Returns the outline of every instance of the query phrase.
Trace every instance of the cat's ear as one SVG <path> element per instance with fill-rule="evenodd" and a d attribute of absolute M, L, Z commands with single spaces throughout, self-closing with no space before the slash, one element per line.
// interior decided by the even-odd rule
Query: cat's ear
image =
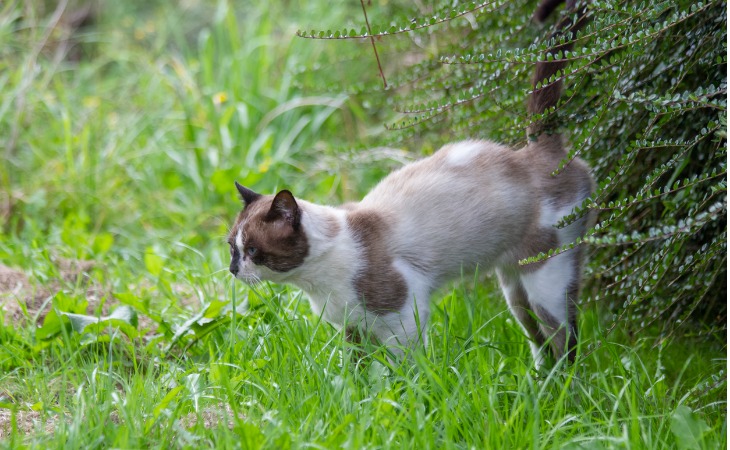
<path fill-rule="evenodd" d="M 291 224 L 295 229 L 299 226 L 301 215 L 301 211 L 292 193 L 287 190 L 281 190 L 275 197 L 272 202 L 271 208 L 267 214 L 267 220 L 271 221 L 278 220 L 283 220 Z"/>
<path fill-rule="evenodd" d="M 256 200 L 261 197 L 261 195 L 241 185 L 235 180 L 235 185 L 238 191 L 244 206 L 247 206 Z"/>

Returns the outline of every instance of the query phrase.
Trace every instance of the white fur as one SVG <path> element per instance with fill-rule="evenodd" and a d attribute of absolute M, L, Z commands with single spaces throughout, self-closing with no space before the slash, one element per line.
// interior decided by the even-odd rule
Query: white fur
<path fill-rule="evenodd" d="M 358 208 L 377 211 L 389 220 L 390 230 L 386 238 L 395 269 L 401 274 L 408 288 L 406 301 L 398 312 L 376 315 L 365 310 L 354 288 L 353 281 L 361 269 L 365 256 L 346 225 L 346 211 L 300 202 L 304 213 L 302 222 L 310 244 L 310 254 L 300 268 L 294 269 L 283 279 L 298 285 L 309 294 L 313 311 L 340 328 L 345 321 L 350 324 L 365 324 L 380 341 L 395 348 L 425 342 L 426 328 L 430 313 L 430 292 L 445 280 L 460 275 L 462 270 L 472 271 L 477 266 L 492 267 L 526 231 L 531 221 L 524 211 L 531 211 L 534 194 L 522 181 L 497 170 L 474 170 L 462 165 L 478 163 L 487 168 L 493 158 L 512 157 L 513 153 L 505 147 L 489 142 L 470 141 L 445 147 L 433 157 L 410 164 L 385 179 L 363 199 Z M 341 232 L 333 238 L 320 230 L 327 217 L 337 217 Z"/>
<path fill-rule="evenodd" d="M 243 281 L 254 281 L 255 279 L 250 276 L 250 267 L 246 268 L 246 261 L 244 257 L 244 244 L 243 229 L 239 228 L 235 235 L 234 244 L 238 252 L 239 258 L 238 264 L 239 270 L 235 277 Z"/>
<path fill-rule="evenodd" d="M 454 166 L 465 166 L 471 163 L 483 148 L 483 143 L 478 141 L 466 141 L 451 145 L 453 146 L 449 151 L 446 159 L 448 163 Z"/>
<path fill-rule="evenodd" d="M 244 243 L 243 238 L 243 229 L 239 228 L 238 232 L 237 232 L 235 240 L 235 244 L 238 249 L 242 254 L 243 250 Z"/>
<path fill-rule="evenodd" d="M 521 275 L 522 284 L 530 299 L 539 299 L 539 304 L 561 323 L 565 323 L 567 319 L 566 289 L 574 278 L 573 259 L 570 253 L 562 253 L 545 262 L 543 266 L 534 272 Z"/>
<path fill-rule="evenodd" d="M 539 305 L 562 323 L 567 321 L 566 290 L 575 277 L 573 250 L 570 250 L 555 256 L 546 261 L 542 267 L 534 272 L 523 274 L 521 278 L 522 284 L 530 299 L 539 299 Z M 569 214 L 581 202 L 577 199 L 575 203 L 561 208 L 555 208 L 552 201 L 544 200 L 541 204 L 539 226 L 550 229 L 554 227 L 561 218 Z M 571 243 L 578 237 L 580 231 L 575 223 L 570 226 L 557 229 L 559 245 L 565 245 Z"/>

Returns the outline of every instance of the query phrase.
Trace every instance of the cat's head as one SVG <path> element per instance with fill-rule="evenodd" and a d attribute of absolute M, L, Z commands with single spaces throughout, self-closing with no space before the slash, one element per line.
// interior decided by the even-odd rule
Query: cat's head
<path fill-rule="evenodd" d="M 239 213 L 228 237 L 231 259 L 229 270 L 237 278 L 250 284 L 262 280 L 279 281 L 284 279 L 288 273 L 300 266 L 309 252 L 309 244 L 301 223 L 302 211 L 291 192 L 284 190 L 275 195 L 261 195 L 235 182 L 244 206 L 243 210 Z"/>

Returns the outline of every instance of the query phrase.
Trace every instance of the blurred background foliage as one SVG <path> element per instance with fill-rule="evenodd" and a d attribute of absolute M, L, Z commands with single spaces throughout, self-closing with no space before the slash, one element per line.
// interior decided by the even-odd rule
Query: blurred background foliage
<path fill-rule="evenodd" d="M 182 2 L 178 7 L 165 2 L 72 2 L 6 4 L 0 38 L 3 89 L 0 134 L 5 137 L 2 172 L 3 232 L 32 240 L 42 236 L 45 246 L 57 244 L 79 259 L 99 256 L 93 241 L 115 242 L 114 248 L 131 250 L 129 257 L 140 259 L 137 243 L 176 241 L 191 247 L 219 245 L 238 203 L 232 187 L 234 178 L 264 192 L 286 185 L 320 199 L 343 197 L 338 168 L 315 162 L 336 151 L 336 141 L 357 140 L 363 109 L 339 93 L 306 96 L 294 84 L 293 76 L 301 65 L 318 57 L 315 49 L 290 39 L 295 30 L 291 15 L 282 14 L 290 5 L 276 3 L 268 10 L 240 7 L 238 13 L 258 16 L 238 17 L 228 2 Z M 316 12 L 303 10 L 303 18 Z M 331 145 L 325 136 L 336 136 Z"/>

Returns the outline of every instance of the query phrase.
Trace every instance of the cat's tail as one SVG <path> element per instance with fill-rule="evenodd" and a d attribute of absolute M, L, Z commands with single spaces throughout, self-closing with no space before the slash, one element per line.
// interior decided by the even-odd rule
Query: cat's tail
<path fill-rule="evenodd" d="M 527 109 L 530 115 L 541 114 L 556 106 L 560 98 L 563 85 L 563 79 L 560 73 L 567 65 L 566 52 L 571 50 L 577 33 L 585 24 L 587 20 L 585 3 L 579 0 L 565 0 L 567 12 L 563 17 L 550 37 L 557 45 L 547 50 L 542 62 L 537 62 L 532 80 L 533 92 L 529 95 Z M 533 16 L 536 21 L 542 23 L 564 0 L 541 0 Z M 538 120 L 534 119 L 528 128 L 528 136 L 541 134 L 550 128 L 549 118 Z M 554 80 L 549 79 L 555 75 Z M 539 83 L 541 87 L 536 89 Z"/>

